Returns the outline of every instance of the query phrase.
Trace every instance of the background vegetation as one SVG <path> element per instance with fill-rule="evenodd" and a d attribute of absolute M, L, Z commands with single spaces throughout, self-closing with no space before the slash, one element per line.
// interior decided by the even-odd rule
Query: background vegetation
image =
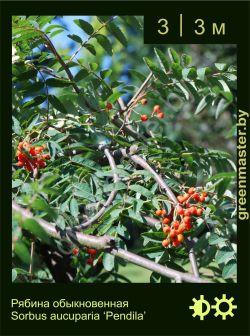
<path fill-rule="evenodd" d="M 98 245 L 91 237 L 112 237 L 117 248 L 143 257 L 140 262 L 149 260 L 184 274 L 194 274 L 193 281 L 236 282 L 236 206 L 235 193 L 236 171 L 235 163 L 236 155 L 236 45 L 143 45 L 143 21 L 141 17 L 27 17 L 15 16 L 13 20 L 12 62 L 13 66 L 13 205 L 13 282 L 170 282 L 186 281 L 177 274 L 168 277 L 144 264 L 140 267 L 126 255 L 115 254 L 112 246 Z M 155 214 L 155 209 L 164 208 L 168 213 L 175 205 L 174 201 L 147 169 L 130 158 L 136 154 L 152 168 L 176 196 L 186 191 L 188 187 L 195 186 L 209 193 L 203 216 L 195 220 L 193 229 L 185 235 L 190 238 L 178 247 L 164 249 L 160 242 L 164 239 L 161 226 Z M 35 146 L 46 144 L 46 151 L 52 159 L 46 161 L 46 167 L 31 172 L 17 166 L 16 150 L 21 141 L 26 141 Z M 106 208 L 105 212 L 83 230 L 81 225 L 92 218 L 99 211 L 112 192 L 116 196 Z M 41 219 L 54 226 L 62 239 L 53 238 L 41 226 Z M 77 228 L 84 234 L 85 247 L 64 230 Z M 89 265 L 85 246 L 97 248 L 97 255 L 93 265 Z M 161 120 L 151 113 L 156 104 L 160 105 L 165 117 Z M 115 161 L 116 168 L 110 164 L 105 147 Z M 146 114 L 150 119 L 146 122 L 141 122 L 141 114 Z M 25 208 L 32 213 L 32 219 L 25 216 Z M 200 274 L 195 273 L 192 260 L 196 263 Z M 146 97 L 148 104 L 142 105 L 139 100 Z M 71 252 L 75 246 L 79 249 L 76 256 Z M 107 103 L 113 104 L 111 109 L 106 108 Z"/>

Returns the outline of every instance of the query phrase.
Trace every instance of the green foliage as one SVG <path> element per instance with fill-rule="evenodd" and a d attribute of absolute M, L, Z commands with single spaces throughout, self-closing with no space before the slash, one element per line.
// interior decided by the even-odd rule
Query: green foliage
<path fill-rule="evenodd" d="M 19 215 L 13 217 L 13 259 L 12 282 L 54 282 L 53 276 L 39 254 L 39 247 L 35 249 L 33 273 L 29 274 L 31 242 L 65 249 L 64 243 L 49 237 L 37 222 L 39 218 L 52 223 L 61 230 L 79 225 L 96 214 L 112 192 L 116 191 L 116 198 L 106 208 L 104 214 L 84 233 L 99 236 L 106 234 L 113 237 L 119 247 L 130 250 L 158 263 L 183 272 L 192 272 L 185 245 L 175 248 L 164 249 L 161 244 L 165 236 L 159 223 L 149 227 L 144 216 L 154 217 L 155 210 L 160 207 L 170 212 L 172 204 L 164 191 L 156 182 L 151 173 L 120 155 L 119 149 L 136 145 L 136 154 L 143 158 L 163 179 L 176 195 L 182 193 L 186 187 L 196 186 L 210 194 L 203 217 L 195 220 L 195 228 L 189 233 L 195 242 L 194 248 L 202 276 L 221 282 L 236 281 L 236 190 L 235 153 L 230 149 L 235 147 L 236 97 L 235 93 L 237 81 L 235 62 L 227 61 L 226 56 L 218 58 L 219 48 L 212 52 L 216 61 L 209 65 L 187 46 L 165 47 L 143 46 L 142 21 L 141 17 L 90 17 L 85 20 L 76 18 L 68 29 L 64 23 L 57 24 L 56 18 L 39 16 L 25 17 L 14 16 L 13 21 L 13 46 L 18 59 L 13 61 L 13 175 L 12 186 L 13 200 L 25 208 L 30 208 L 35 218 L 24 221 Z M 131 268 L 123 261 L 106 252 L 98 251 L 93 267 L 87 263 L 88 255 L 83 247 L 78 256 L 68 255 L 76 272 L 73 282 L 129 282 L 132 275 L 125 272 Z M 15 154 L 20 141 L 27 141 L 36 146 L 47 145 L 46 151 L 51 157 L 37 175 L 17 166 Z M 134 138 L 128 133 L 114 123 L 116 117 L 123 118 L 118 98 L 135 95 L 151 71 L 153 76 L 142 93 L 149 103 L 145 106 L 140 105 L 140 99 L 132 106 L 129 126 L 141 136 L 140 140 Z M 106 144 L 115 156 L 117 167 L 113 172 L 102 150 L 97 147 Z M 76 53 L 66 48 L 60 49 L 57 39 L 64 34 L 67 41 L 74 44 Z M 166 117 L 161 120 L 152 114 L 152 107 L 159 103 Z M 146 272 L 148 278 L 140 281 L 165 282 L 169 280 L 153 272 L 150 277 Z M 129 64 L 130 83 L 123 82 L 121 75 L 124 64 Z M 145 113 L 150 117 L 147 123 L 140 123 L 140 115 Z M 47 50 L 37 53 L 37 47 L 46 44 Z M 106 56 L 111 60 L 110 65 L 103 66 L 103 60 Z M 118 174 L 119 182 L 113 180 L 113 173 Z M 113 105 L 111 109 L 106 108 L 107 101 Z M 27 62 L 27 56 L 37 58 Z M 81 33 L 74 30 L 73 26 L 79 28 Z M 50 44 L 52 40 L 56 53 Z"/>

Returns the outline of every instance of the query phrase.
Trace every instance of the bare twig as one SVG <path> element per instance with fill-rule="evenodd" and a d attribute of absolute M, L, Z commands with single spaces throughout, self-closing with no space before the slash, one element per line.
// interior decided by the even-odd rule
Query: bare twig
<path fill-rule="evenodd" d="M 105 236 L 98 237 L 96 236 L 88 235 L 70 230 L 60 232 L 56 230 L 55 225 L 44 220 L 39 218 L 35 219 L 43 228 L 49 235 L 57 239 L 62 239 L 62 234 L 64 234 L 64 238 L 71 242 L 72 240 L 76 243 L 89 247 L 95 248 L 99 250 L 104 250 L 109 253 L 115 256 L 123 259 L 142 267 L 172 279 L 179 279 L 179 281 L 194 283 L 209 283 L 212 281 L 201 279 L 191 274 L 187 273 L 183 273 L 158 264 L 143 257 L 139 256 L 135 254 L 122 249 L 116 247 L 113 237 Z M 12 204 L 12 209 L 15 211 L 20 213 L 24 219 L 34 218 L 33 214 L 28 210 L 23 208 L 13 201 Z"/>
<path fill-rule="evenodd" d="M 149 83 L 149 82 L 153 76 L 153 74 L 151 71 L 150 74 L 148 76 L 137 91 L 136 93 L 131 99 L 128 103 L 127 105 L 127 109 L 137 100 L 138 96 L 140 96 L 141 93 L 145 90 Z"/>

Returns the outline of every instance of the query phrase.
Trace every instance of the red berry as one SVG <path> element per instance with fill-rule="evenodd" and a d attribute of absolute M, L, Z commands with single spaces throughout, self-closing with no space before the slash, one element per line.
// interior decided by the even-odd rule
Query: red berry
<path fill-rule="evenodd" d="M 171 238 L 175 238 L 176 236 L 176 231 L 175 230 L 171 230 L 169 234 L 170 239 Z"/>
<path fill-rule="evenodd" d="M 164 114 L 163 112 L 159 112 L 158 114 L 157 112 L 157 117 L 161 119 L 163 119 L 165 115 Z"/>
<path fill-rule="evenodd" d="M 187 193 L 186 192 L 183 196 L 184 201 L 187 201 L 185 200 L 189 199 L 190 195 Z"/>
<path fill-rule="evenodd" d="M 184 212 L 184 216 L 190 216 L 191 214 L 191 213 L 189 209 L 185 209 Z"/>
<path fill-rule="evenodd" d="M 32 156 L 35 156 L 36 155 L 35 151 L 35 147 L 31 146 L 33 147 L 30 147 L 29 152 Z"/>
<path fill-rule="evenodd" d="M 206 198 L 208 196 L 208 192 L 203 192 L 203 194 L 202 195 Z"/>
<path fill-rule="evenodd" d="M 19 151 L 16 152 L 19 152 L 17 156 L 19 161 L 21 161 L 27 159 L 26 155 L 23 153 Z"/>
<path fill-rule="evenodd" d="M 30 148 L 30 144 L 27 142 L 23 142 L 22 147 L 23 148 L 27 150 Z"/>
<path fill-rule="evenodd" d="M 205 198 L 202 194 L 199 198 L 200 203 L 201 202 L 204 202 Z"/>
<path fill-rule="evenodd" d="M 44 168 L 46 165 L 45 161 L 43 159 L 37 158 L 36 161 L 37 167 L 40 168 Z"/>
<path fill-rule="evenodd" d="M 79 249 L 77 248 L 73 248 L 72 253 L 74 255 L 78 255 L 79 251 Z"/>
<path fill-rule="evenodd" d="M 177 239 L 181 244 L 184 240 L 184 238 L 183 234 L 179 234 L 177 235 Z"/>
<path fill-rule="evenodd" d="M 178 229 L 178 228 L 180 224 L 180 222 L 176 220 L 176 221 L 173 222 L 172 225 L 173 228 Z"/>
<path fill-rule="evenodd" d="M 181 243 L 177 240 L 173 241 L 172 243 L 174 247 L 178 247 Z"/>
<path fill-rule="evenodd" d="M 142 99 L 141 102 L 142 105 L 146 105 L 147 103 L 147 99 Z"/>
<path fill-rule="evenodd" d="M 25 142 L 20 142 L 18 145 L 18 149 L 24 148 L 23 147 L 23 143 Z"/>
<path fill-rule="evenodd" d="M 203 210 L 200 208 L 199 208 L 196 210 L 197 216 L 201 216 L 203 214 Z"/>
<path fill-rule="evenodd" d="M 106 105 L 106 109 L 109 110 L 111 110 L 113 106 L 112 105 L 112 104 L 108 102 Z"/>
<path fill-rule="evenodd" d="M 144 114 L 143 115 L 142 114 L 140 118 L 142 122 L 146 122 L 148 120 L 148 116 Z"/>
<path fill-rule="evenodd" d="M 185 223 L 181 223 L 178 229 L 177 231 L 176 229 L 176 233 L 178 234 L 184 232 L 186 229 L 186 224 Z"/>
<path fill-rule="evenodd" d="M 185 226 L 185 230 L 188 231 L 192 229 L 192 223 L 186 223 Z"/>
<path fill-rule="evenodd" d="M 188 194 L 191 195 L 195 193 L 196 189 L 194 187 L 190 187 L 188 191 Z"/>
<path fill-rule="evenodd" d="M 153 109 L 154 114 L 155 113 L 159 113 L 160 111 L 160 105 L 155 105 Z"/>
<path fill-rule="evenodd" d="M 22 161 L 18 161 L 17 165 L 20 167 L 23 167 L 24 166 L 24 162 Z"/>
<path fill-rule="evenodd" d="M 189 209 L 191 215 L 196 215 L 197 214 L 196 210 L 198 209 L 194 206 L 191 206 Z"/>
<path fill-rule="evenodd" d="M 171 242 L 167 239 L 166 239 L 162 241 L 162 246 L 166 248 L 170 243 Z"/>
<path fill-rule="evenodd" d="M 182 207 L 177 207 L 177 214 L 179 215 L 183 215 L 184 211 Z"/>
<path fill-rule="evenodd" d="M 155 211 L 155 215 L 157 216 L 161 216 L 162 212 L 162 210 L 158 209 Z"/>
<path fill-rule="evenodd" d="M 87 260 L 87 264 L 89 265 L 93 265 L 94 259 L 91 257 L 90 256 Z"/>
<path fill-rule="evenodd" d="M 171 229 L 170 226 L 166 225 L 167 226 L 164 226 L 162 230 L 164 232 L 162 233 L 168 234 L 169 233 Z"/>
<path fill-rule="evenodd" d="M 162 215 L 165 216 L 167 215 L 167 213 L 165 209 L 162 210 Z"/>
<path fill-rule="evenodd" d="M 167 217 L 163 219 L 162 223 L 165 225 L 169 224 L 170 223 L 170 219 Z"/>
<path fill-rule="evenodd" d="M 42 158 L 46 160 L 50 160 L 51 158 L 49 154 L 45 154 L 41 156 L 43 157 Z"/>
<path fill-rule="evenodd" d="M 183 197 L 184 196 L 179 195 L 178 197 L 177 195 L 177 199 L 179 203 L 183 203 L 185 201 Z"/>
<path fill-rule="evenodd" d="M 88 248 L 86 252 L 91 255 L 96 255 L 97 252 L 96 249 L 90 248 Z"/>
<path fill-rule="evenodd" d="M 186 224 L 192 223 L 191 222 L 191 217 L 190 216 L 186 216 L 183 218 L 183 222 Z"/>
<path fill-rule="evenodd" d="M 171 242 L 167 239 L 163 240 L 162 243 L 163 247 L 167 247 L 170 243 Z"/>
<path fill-rule="evenodd" d="M 197 201 L 198 201 L 200 197 L 198 193 L 194 193 L 192 196 L 193 199 Z"/>

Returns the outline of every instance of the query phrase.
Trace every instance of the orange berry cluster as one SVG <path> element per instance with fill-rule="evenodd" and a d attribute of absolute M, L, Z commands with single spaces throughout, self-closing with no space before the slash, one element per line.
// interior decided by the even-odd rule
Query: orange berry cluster
<path fill-rule="evenodd" d="M 17 165 L 20 167 L 24 167 L 27 171 L 32 171 L 36 168 L 43 168 L 47 165 L 46 164 L 45 160 L 50 160 L 50 155 L 48 154 L 42 154 L 46 146 L 44 143 L 42 146 L 32 146 L 30 143 L 26 142 L 20 142 L 18 146 L 18 149 L 16 153 L 16 158 L 17 156 L 18 161 Z M 26 154 L 25 151 L 29 152 L 29 158 Z"/>
<path fill-rule="evenodd" d="M 165 115 L 164 114 L 161 110 L 161 109 L 160 105 L 155 105 L 153 109 L 153 111 L 152 116 L 154 112 L 155 113 L 156 113 L 158 118 L 163 119 Z M 142 122 L 146 122 L 149 119 L 147 115 L 146 114 L 142 114 L 141 117 L 140 116 Z M 142 105 L 146 105 L 147 103 L 147 99 L 142 99 L 141 102 Z"/>
<path fill-rule="evenodd" d="M 207 191 L 199 194 L 194 187 L 190 187 L 188 192 L 182 195 L 176 196 L 179 203 L 176 207 L 172 209 L 168 215 L 166 214 L 166 210 L 162 210 L 158 209 L 155 213 L 156 216 L 163 216 L 162 225 L 163 223 L 163 227 L 162 231 L 168 236 L 162 242 L 163 247 L 167 247 L 170 245 L 174 247 L 178 247 L 185 239 L 183 233 L 191 230 L 193 226 L 192 221 L 192 216 L 202 216 L 204 208 L 202 208 L 201 203 L 203 203 L 208 195 Z"/>

